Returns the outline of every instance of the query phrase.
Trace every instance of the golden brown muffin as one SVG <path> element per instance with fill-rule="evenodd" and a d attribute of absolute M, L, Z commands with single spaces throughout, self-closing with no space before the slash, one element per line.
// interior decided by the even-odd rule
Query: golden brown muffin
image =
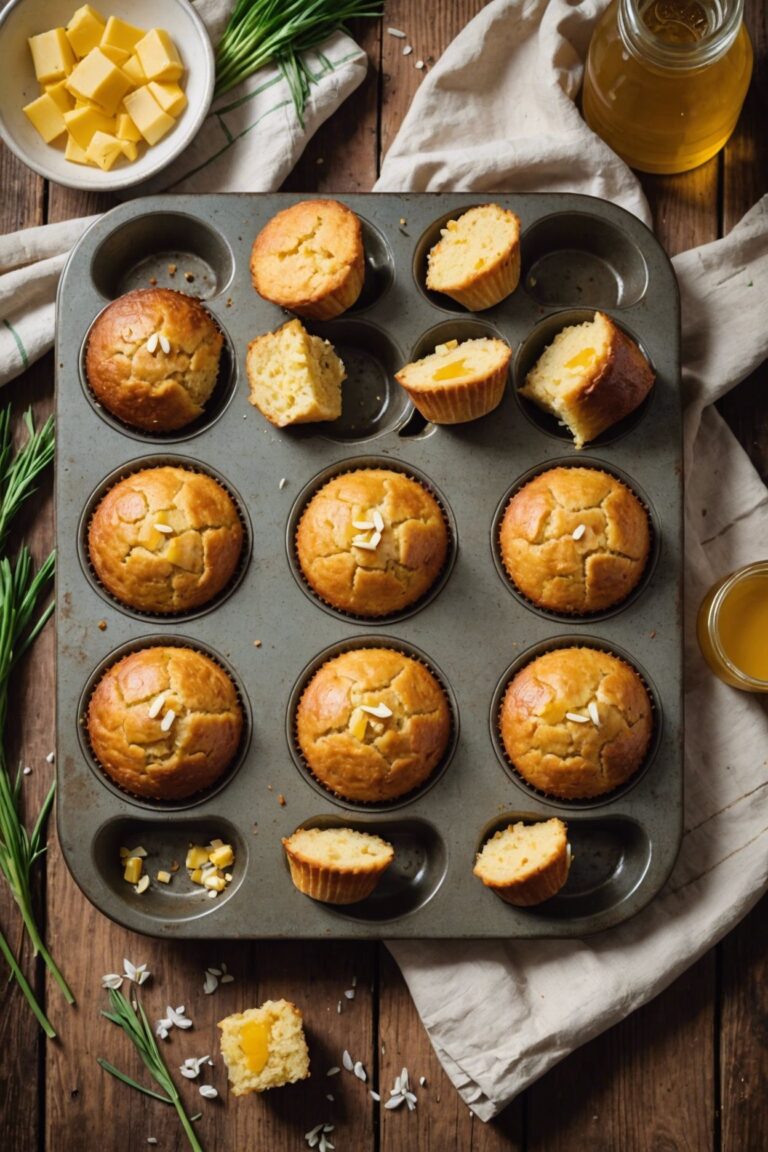
<path fill-rule="evenodd" d="M 651 546 L 648 513 L 633 492 L 609 473 L 594 469 L 558 466 L 538 475 L 513 496 L 505 511 L 500 530 L 500 546 L 503 563 L 515 586 L 538 607 L 562 613 L 591 613 L 604 610 L 623 601 L 641 580 Z"/>
<path fill-rule="evenodd" d="M 596 312 L 593 320 L 564 328 L 542 354 L 527 375 L 520 394 L 562 421 L 573 434 L 575 446 L 579 448 L 634 411 L 645 399 L 654 384 L 653 371 L 636 343 L 605 314 Z"/>
<path fill-rule="evenodd" d="M 297 203 L 277 213 L 259 233 L 253 245 L 250 264 L 253 286 L 262 297 L 302 316 L 323 320 L 334 318 L 352 306 L 359 297 L 364 281 L 364 253 L 361 224 L 357 216 L 346 206 L 335 200 L 317 199 Z"/>
<path fill-rule="evenodd" d="M 447 525 L 437 501 L 420 483 L 399 472 L 380 469 L 363 469 L 334 477 L 313 496 L 302 514 L 296 537 L 297 558 L 306 581 L 323 600 L 339 609 L 370 618 L 392 614 L 418 601 L 433 585 L 445 564 L 449 541 Z"/>
<path fill-rule="evenodd" d="M 345 366 L 328 341 L 309 334 L 298 319 L 293 319 L 274 332 L 267 333 L 253 340 L 248 346 L 246 365 L 250 393 L 249 400 L 276 427 L 308 422 L 335 420 L 341 415 L 342 407 L 341 385 L 346 376 Z"/>
<path fill-rule="evenodd" d="M 520 272 L 520 220 L 514 213 L 495 204 L 487 204 L 471 208 L 456 219 L 450 219 L 441 230 L 441 239 L 429 250 L 426 284 L 429 289 L 446 294 L 473 312 L 494 306 L 513 292 L 518 284 Z"/>
<path fill-rule="evenodd" d="M 113 486 L 102 499 L 92 517 L 88 532 L 88 551 L 94 571 L 105 588 L 122 603 L 139 610 L 156 613 L 180 613 L 202 606 L 224 589 L 238 568 L 243 545 L 243 528 L 234 502 L 224 488 L 208 475 L 180 467 L 166 466 L 135 472 Z"/>
<path fill-rule="evenodd" d="M 231 1015 L 218 1023 L 221 1033 L 221 1053 L 226 1065 L 233 1095 L 240 1096 L 252 1092 L 260 1092 L 309 1078 L 309 1055 L 303 1028 L 302 1014 L 294 1003 L 284 1000 L 266 1002 L 259 1007 Z"/>
<path fill-rule="evenodd" d="M 121 659 L 104 673 L 89 702 L 86 725 L 93 753 L 106 774 L 125 791 L 141 797 L 162 800 L 182 800 L 214 784 L 229 768 L 239 748 L 243 726 L 243 712 L 234 686 L 228 674 L 208 656 L 186 647 L 158 647 L 143 648 Z"/>
<path fill-rule="evenodd" d="M 436 346 L 434 353 L 406 365 L 395 374 L 395 378 L 407 393 L 413 404 L 426 419 L 438 424 L 453 424 L 474 420 L 494 410 L 502 400 L 507 380 L 511 349 L 502 339 L 479 338 L 460 342 L 453 340 Z"/>
<path fill-rule="evenodd" d="M 510 761 L 523 778 L 542 792 L 565 799 L 591 798 L 607 793 L 628 781 L 642 765 L 649 747 L 653 728 L 651 702 L 640 676 L 627 663 L 599 649 L 574 647 L 557 649 L 539 656 L 518 672 L 507 688 L 500 711 L 501 739 Z"/>
<path fill-rule="evenodd" d="M 564 885 L 568 876 L 572 855 L 567 839 L 567 827 L 563 821 L 556 818 L 532 824 L 519 822 L 495 833 L 484 845 L 477 857 L 473 873 L 507 903 L 520 907 L 536 905 L 554 896 Z"/>
<path fill-rule="evenodd" d="M 165 288 L 152 288 L 133 291 L 120 297 L 107 307 L 96 320 L 88 336 L 85 361 L 87 381 L 97 400 L 112 414 L 131 426 L 153 432 L 170 432 L 184 427 L 199 417 L 216 384 L 223 341 L 221 330 L 203 305 L 195 298 Z"/>
<path fill-rule="evenodd" d="M 335 904 L 349 904 L 368 898 L 394 858 L 394 848 L 378 836 L 346 828 L 300 828 L 282 842 L 288 860 L 292 881 L 299 891 L 315 900 Z"/>
<path fill-rule="evenodd" d="M 350 650 L 328 661 L 315 673 L 300 700 L 297 712 L 297 734 L 299 746 L 312 773 L 330 790 L 347 799 L 366 802 L 391 800 L 406 794 L 426 781 L 441 761 L 450 739 L 451 717 L 445 693 L 431 672 L 421 663 L 395 650 L 380 648 Z"/>

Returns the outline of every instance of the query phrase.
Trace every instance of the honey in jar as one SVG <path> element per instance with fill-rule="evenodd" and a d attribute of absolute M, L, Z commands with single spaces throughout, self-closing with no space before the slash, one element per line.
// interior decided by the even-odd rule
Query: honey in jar
<path fill-rule="evenodd" d="M 752 564 L 722 579 L 709 590 L 700 607 L 697 622 L 697 634 L 702 653 L 714 672 L 725 682 L 743 690 L 768 692 L 768 561 Z"/>
<path fill-rule="evenodd" d="M 594 32 L 588 53 L 583 90 L 583 115 L 592 129 L 633 168 L 652 173 L 679 173 L 702 164 L 724 146 L 735 126 L 749 85 L 753 60 L 752 44 L 743 21 L 743 0 L 613 0 Z"/>

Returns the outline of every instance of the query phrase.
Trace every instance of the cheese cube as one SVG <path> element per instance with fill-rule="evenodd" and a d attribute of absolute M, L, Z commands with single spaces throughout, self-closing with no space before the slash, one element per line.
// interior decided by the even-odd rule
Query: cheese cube
<path fill-rule="evenodd" d="M 147 86 L 143 86 L 125 96 L 123 103 L 126 110 L 146 141 L 151 145 L 156 144 L 173 126 L 175 122 L 159 105 L 149 90 Z"/>
<path fill-rule="evenodd" d="M 150 81 L 147 86 L 157 102 L 166 113 L 176 119 L 186 106 L 187 102 L 186 96 L 180 86 L 174 82 L 168 82 Z"/>
<path fill-rule="evenodd" d="M 121 67 L 124 72 L 132 81 L 135 87 L 139 87 L 147 83 L 147 78 L 139 61 L 138 57 L 134 54 L 127 59 Z"/>
<path fill-rule="evenodd" d="M 66 82 L 62 80 L 55 83 L 45 85 L 44 90 L 54 101 L 62 112 L 71 111 L 75 105 L 75 100 L 66 88 Z"/>
<path fill-rule="evenodd" d="M 109 45 L 102 44 L 98 46 L 102 53 L 115 64 L 121 67 L 130 59 L 130 53 L 125 50 Z"/>
<path fill-rule="evenodd" d="M 115 134 L 120 140 L 132 142 L 138 142 L 143 139 L 141 134 L 127 113 L 119 113 L 117 117 L 117 125 Z"/>
<path fill-rule="evenodd" d="M 62 79 L 70 73 L 75 65 L 75 58 L 63 28 L 56 28 L 29 38 L 28 42 L 32 54 L 36 77 L 41 84 L 51 83 Z"/>
<path fill-rule="evenodd" d="M 111 169 L 117 159 L 124 155 L 122 147 L 123 142 L 119 141 L 114 135 L 96 130 L 86 151 L 86 158 L 95 163 L 104 171 Z"/>
<path fill-rule="evenodd" d="M 76 66 L 67 80 L 67 87 L 75 96 L 93 101 L 108 115 L 113 115 L 122 99 L 132 86 L 132 82 L 99 48 L 95 48 L 82 60 Z"/>
<path fill-rule="evenodd" d="M 136 142 L 125 140 L 119 140 L 122 153 L 131 162 L 136 160 L 138 155 L 138 145 Z"/>
<path fill-rule="evenodd" d="M 72 162 L 87 165 L 91 164 L 87 157 L 85 150 L 79 145 L 72 135 L 68 133 L 65 151 L 65 158 Z"/>
<path fill-rule="evenodd" d="M 96 109 L 88 107 L 73 110 L 72 112 L 64 113 L 63 117 L 67 130 L 81 148 L 87 150 L 92 138 L 96 131 L 113 134 L 116 127 L 116 121 Z"/>
<path fill-rule="evenodd" d="M 75 55 L 80 59 L 98 45 L 105 28 L 105 21 L 102 15 L 86 3 L 74 12 L 66 28 L 66 35 Z"/>
<path fill-rule="evenodd" d="M 168 33 L 164 29 L 153 28 L 136 44 L 136 53 L 148 80 L 177 81 L 183 73 L 183 66 L 174 43 Z"/>
<path fill-rule="evenodd" d="M 114 16 L 110 16 L 107 23 L 101 39 L 101 44 L 122 49 L 131 54 L 134 50 L 136 45 L 144 36 L 145 30 L 131 25 Z"/>
<path fill-rule="evenodd" d="M 22 109 L 44 141 L 48 143 L 56 139 L 66 131 L 66 125 L 64 121 L 62 112 L 58 105 L 48 93 L 43 94 Z"/>

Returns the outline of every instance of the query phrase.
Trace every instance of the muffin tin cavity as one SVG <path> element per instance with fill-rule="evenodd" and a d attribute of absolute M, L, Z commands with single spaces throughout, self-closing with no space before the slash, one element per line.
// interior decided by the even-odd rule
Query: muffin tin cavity
<path fill-rule="evenodd" d="M 527 374 L 547 347 L 564 328 L 593 320 L 596 309 L 570 309 L 553 313 L 539 323 L 519 345 L 513 359 L 514 393 L 520 408 L 525 415 L 538 429 L 559 440 L 567 443 L 573 448 L 573 437 L 569 429 L 552 415 L 520 395 L 519 389 L 524 385 Z M 653 402 L 658 384 L 658 373 L 640 338 L 624 324 L 612 317 L 618 328 L 623 330 L 637 345 L 657 377 L 656 382 L 642 403 L 633 411 L 589 442 L 587 448 L 596 448 L 616 442 L 633 430 L 646 417 Z"/>
<path fill-rule="evenodd" d="M 441 231 L 451 219 L 455 219 L 477 205 L 466 204 L 445 213 L 431 223 L 422 233 L 415 246 L 412 269 L 413 278 L 419 290 L 432 305 L 443 310 L 466 316 L 470 310 L 444 293 L 434 291 L 426 287 L 428 267 L 428 253 L 441 240 Z M 487 199 L 478 203 L 489 203 L 495 199 L 490 193 Z M 408 228 L 407 212 L 405 212 L 406 223 L 401 227 Z"/>
<path fill-rule="evenodd" d="M 205 819 L 181 819 L 170 821 L 145 820 L 122 817 L 110 820 L 99 829 L 94 838 L 92 850 L 97 882 L 106 889 L 113 917 L 120 921 L 120 909 L 125 908 L 160 925 L 190 921 L 214 912 L 233 897 L 246 875 L 248 864 L 247 844 L 235 827 L 227 821 L 213 816 Z M 215 899 L 210 898 L 208 890 L 192 882 L 184 864 L 190 844 L 207 844 L 215 837 L 234 847 L 235 861 L 229 870 L 233 879 Z M 144 893 L 137 893 L 133 885 L 123 879 L 123 862 L 120 857 L 120 848 L 144 848 L 147 854 L 143 861 L 143 874 L 150 875 L 150 886 Z M 167 870 L 174 863 L 179 866 L 167 885 L 156 880 L 158 870 Z"/>
<path fill-rule="evenodd" d="M 252 548 L 252 527 L 243 499 L 227 480 L 212 467 L 187 457 L 152 455 L 129 461 L 109 474 L 91 494 L 86 503 L 78 525 L 77 545 L 80 564 L 87 579 L 98 594 L 125 615 L 156 624 L 166 622 L 174 625 L 197 618 L 216 609 L 236 591 L 244 577 L 250 560 Z M 147 469 L 164 466 L 179 467 L 207 475 L 217 481 L 231 497 L 237 510 L 243 530 L 243 541 L 240 562 L 232 578 L 217 596 L 193 611 L 165 614 L 141 611 L 121 602 L 102 585 L 91 563 L 88 546 L 88 532 L 91 519 L 101 500 L 114 485 L 129 476 Z"/>
<path fill-rule="evenodd" d="M 135 217 L 115 229 L 98 247 L 92 257 L 90 272 L 96 289 L 104 298 L 112 299 L 136 289 L 156 286 L 178 290 L 206 301 L 222 293 L 228 286 L 234 273 L 234 256 L 228 243 L 221 234 L 194 216 L 179 212 L 157 211 Z"/>
<path fill-rule="evenodd" d="M 497 757 L 508 776 L 518 787 L 541 803 L 558 807 L 562 818 L 567 819 L 567 812 L 592 809 L 614 802 L 636 788 L 655 760 L 662 736 L 662 711 L 658 691 L 644 668 L 639 665 L 635 658 L 614 643 L 595 637 L 577 633 L 552 637 L 534 645 L 521 654 L 505 671 L 498 683 L 492 699 L 489 721 L 491 738 Z M 557 649 L 574 647 L 594 648 L 610 654 L 623 661 L 639 675 L 650 699 L 653 726 L 650 741 L 642 765 L 625 784 L 605 794 L 587 799 L 567 799 L 541 792 L 521 776 L 508 758 L 499 729 L 499 721 L 502 703 L 509 684 L 519 671 L 540 655 Z"/>
<path fill-rule="evenodd" d="M 315 476 L 299 493 L 290 512 L 286 529 L 286 548 L 289 567 L 299 587 L 321 609 L 340 620 L 372 627 L 398 623 L 421 611 L 437 597 L 448 581 L 454 566 L 458 550 L 458 539 L 455 518 L 446 498 L 428 477 L 418 469 L 388 457 L 364 456 L 347 459 L 329 466 Z M 382 469 L 399 472 L 419 482 L 434 498 L 440 506 L 448 531 L 448 552 L 442 571 L 428 591 L 418 601 L 399 612 L 374 618 L 358 616 L 338 609 L 323 600 L 305 580 L 296 553 L 296 535 L 299 522 L 308 503 L 325 484 L 336 476 L 362 469 Z"/>
<path fill-rule="evenodd" d="M 486 322 L 478 319 L 461 318 L 440 323 L 422 334 L 413 346 L 411 353 L 411 362 L 416 361 L 434 353 L 436 346 L 454 340 L 461 342 L 468 340 L 483 339 L 505 339 L 498 330 Z"/>
<path fill-rule="evenodd" d="M 351 828 L 357 831 L 379 836 L 392 844 L 395 853 L 393 862 L 386 870 L 371 895 L 358 903 L 345 905 L 323 905 L 329 912 L 359 921 L 382 922 L 398 919 L 422 908 L 435 894 L 444 880 L 447 869 L 447 849 L 442 836 L 430 822 L 419 819 L 362 820 L 353 818 L 345 819 L 331 814 L 306 819 L 301 828 Z"/>
<path fill-rule="evenodd" d="M 548 306 L 576 305 L 600 309 L 627 308 L 639 302 L 647 291 L 648 269 L 642 253 L 621 229 L 596 215 L 575 212 L 554 214 L 539 220 L 524 232 L 521 239 L 521 283 L 528 294 L 540 304 Z"/>
<path fill-rule="evenodd" d="M 362 290 L 355 304 L 349 309 L 347 314 L 360 312 L 370 307 L 382 298 L 394 281 L 394 262 L 390 247 L 382 232 L 368 220 L 360 218 L 365 257 L 365 276 Z"/>
<path fill-rule="evenodd" d="M 620 816 L 572 818 L 567 818 L 568 838 L 572 853 L 571 864 L 566 884 L 554 897 L 542 903 L 525 909 L 525 914 L 552 918 L 557 921 L 594 917 L 620 907 L 638 889 L 649 868 L 651 857 L 651 844 L 645 829 L 632 819 Z M 511 812 L 487 825 L 477 845 L 477 853 L 495 833 L 517 822 L 536 823 L 538 818 L 527 812 Z M 508 907 L 489 890 L 485 898 L 493 898 L 501 910 Z"/>
<path fill-rule="evenodd" d="M 565 624 L 593 623 L 604 620 L 624 611 L 640 597 L 652 579 L 659 555 L 661 531 L 658 517 L 650 499 L 637 483 L 619 468 L 602 460 L 581 453 L 574 457 L 555 458 L 537 465 L 521 475 L 506 492 L 498 504 L 491 526 L 491 550 L 498 574 L 513 596 L 529 610 L 545 618 Z M 500 543 L 500 528 L 508 505 L 511 499 L 535 477 L 556 468 L 566 467 L 589 468 L 606 472 L 624 484 L 640 501 L 648 515 L 650 531 L 650 549 L 643 573 L 636 587 L 619 603 L 599 612 L 580 614 L 561 613 L 544 608 L 532 602 L 517 588 L 505 567 L 501 556 Z"/>
<path fill-rule="evenodd" d="M 393 811 L 404 807 L 421 798 L 436 785 L 446 772 L 455 753 L 459 736 L 459 714 L 455 696 L 444 674 L 425 653 L 412 644 L 388 635 L 370 635 L 348 638 L 329 647 L 320 653 L 305 667 L 291 691 L 286 712 L 286 736 L 290 753 L 301 777 L 326 799 L 345 809 L 367 813 L 374 811 Z M 407 794 L 388 801 L 363 803 L 349 800 L 329 791 L 311 772 L 299 746 L 296 731 L 296 715 L 299 703 L 312 677 L 326 663 L 342 653 L 361 648 L 387 648 L 408 656 L 424 665 L 432 674 L 443 689 L 451 715 L 451 731 L 444 755 L 434 771 L 424 783 Z"/>
<path fill-rule="evenodd" d="M 231 664 L 212 648 L 198 640 L 186 637 L 156 634 L 143 636 L 122 645 L 108 654 L 91 673 L 82 691 L 77 711 L 76 727 L 80 749 L 89 767 L 104 787 L 121 799 L 149 811 L 170 813 L 182 811 L 204 803 L 225 789 L 237 773 L 246 757 L 251 742 L 252 718 L 248 696 L 240 679 Z M 243 716 L 242 734 L 237 752 L 227 770 L 212 787 L 183 800 L 173 801 L 151 800 L 130 794 L 121 789 L 108 777 L 95 755 L 90 742 L 87 729 L 88 708 L 93 693 L 105 672 L 124 657 L 140 650 L 157 646 L 168 647 L 184 647 L 203 653 L 216 663 L 228 674 L 236 689 Z"/>
<path fill-rule="evenodd" d="M 174 431 L 151 431 L 130 426 L 107 410 L 96 398 L 89 385 L 86 368 L 86 357 L 90 328 L 81 346 L 78 364 L 81 385 L 86 398 L 100 418 L 118 432 L 139 441 L 147 441 L 151 443 L 177 443 L 193 438 L 209 428 L 220 419 L 236 394 L 238 380 L 237 359 L 231 338 L 219 318 L 210 314 L 223 336 L 223 343 L 220 355 L 218 372 L 214 389 L 204 406 L 204 410 L 196 420 Z M 99 317 L 100 313 L 94 319 L 91 329 Z"/>

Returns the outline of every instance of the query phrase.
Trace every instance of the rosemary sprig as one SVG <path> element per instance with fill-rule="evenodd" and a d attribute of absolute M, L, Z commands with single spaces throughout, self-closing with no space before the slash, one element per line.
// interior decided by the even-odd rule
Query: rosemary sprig
<path fill-rule="evenodd" d="M 151 1026 L 135 991 L 130 1001 L 120 990 L 109 989 L 111 1012 L 102 1011 L 102 1015 L 122 1029 L 131 1041 L 156 1084 L 162 1089 L 162 1093 L 158 1093 L 137 1082 L 102 1058 L 97 1058 L 98 1064 L 112 1076 L 152 1098 L 174 1106 L 193 1152 L 204 1152 L 193 1128 L 167 1066 L 164 1061 Z"/>

